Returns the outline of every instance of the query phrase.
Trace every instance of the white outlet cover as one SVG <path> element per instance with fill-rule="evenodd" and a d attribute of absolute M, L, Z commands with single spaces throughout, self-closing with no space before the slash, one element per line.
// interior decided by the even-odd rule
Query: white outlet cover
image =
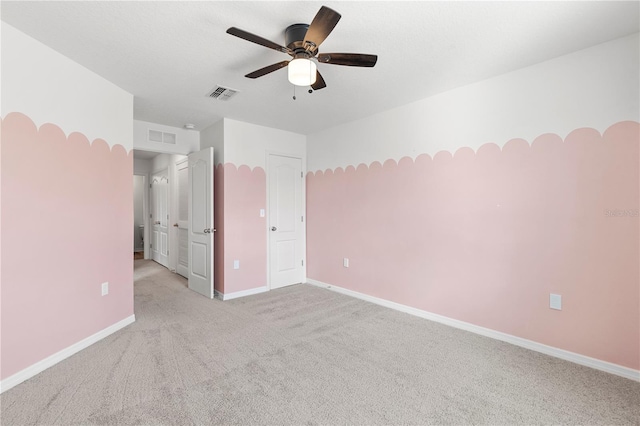
<path fill-rule="evenodd" d="M 562 310 L 562 296 L 557 294 L 550 294 L 550 308 L 553 309 L 558 310 Z"/>
<path fill-rule="evenodd" d="M 265 209 L 260 209 L 260 217 L 265 217 Z"/>
<path fill-rule="evenodd" d="M 233 267 L 235 269 L 239 269 L 239 260 L 234 260 Z"/>
<path fill-rule="evenodd" d="M 109 283 L 107 282 L 105 282 L 101 284 L 101 292 L 102 296 L 108 295 L 109 291 L 109 287 L 108 289 Z"/>

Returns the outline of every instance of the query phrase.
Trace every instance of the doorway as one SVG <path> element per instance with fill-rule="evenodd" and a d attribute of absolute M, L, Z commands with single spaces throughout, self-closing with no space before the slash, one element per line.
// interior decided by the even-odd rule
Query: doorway
<path fill-rule="evenodd" d="M 145 186 L 146 178 L 142 175 L 133 175 L 134 213 L 133 238 L 133 251 L 134 259 L 144 259 L 144 245 L 145 215 Z"/>
<path fill-rule="evenodd" d="M 144 233 L 145 259 L 150 259 L 172 271 L 188 279 L 189 288 L 211 298 L 213 297 L 213 211 L 213 148 L 209 148 L 188 155 L 156 153 L 134 150 L 134 175 L 143 175 L 145 179 L 142 184 L 145 203 L 142 216 L 145 223 Z"/>

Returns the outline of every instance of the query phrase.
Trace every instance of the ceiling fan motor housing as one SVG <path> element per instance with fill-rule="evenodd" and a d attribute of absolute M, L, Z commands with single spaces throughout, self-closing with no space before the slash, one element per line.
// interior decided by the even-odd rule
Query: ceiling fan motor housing
<path fill-rule="evenodd" d="M 316 46 L 311 50 L 307 51 L 304 46 L 304 39 L 309 27 L 309 24 L 292 24 L 285 31 L 285 42 L 287 47 L 293 51 L 295 57 L 310 57 L 316 55 L 318 50 Z"/>

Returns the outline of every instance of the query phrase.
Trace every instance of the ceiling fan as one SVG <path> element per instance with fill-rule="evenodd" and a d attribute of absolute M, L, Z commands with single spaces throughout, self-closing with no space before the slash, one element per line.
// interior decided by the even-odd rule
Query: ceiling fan
<path fill-rule="evenodd" d="M 315 62 L 337 65 L 361 67 L 373 67 L 377 61 L 377 55 L 350 53 L 318 53 L 319 46 L 324 41 L 334 28 L 342 16 L 328 7 L 322 6 L 310 24 L 293 24 L 285 29 L 285 41 L 286 47 L 235 27 L 228 28 L 227 33 L 246 40 L 290 55 L 294 58 L 264 67 L 244 76 L 254 79 L 288 66 L 288 75 L 290 83 L 300 86 L 311 86 L 315 91 L 326 87 L 326 83 L 317 69 Z"/>

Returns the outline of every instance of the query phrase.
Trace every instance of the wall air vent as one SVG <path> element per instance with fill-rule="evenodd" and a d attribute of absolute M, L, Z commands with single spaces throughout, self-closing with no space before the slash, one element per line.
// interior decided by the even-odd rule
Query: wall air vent
<path fill-rule="evenodd" d="M 148 141 L 155 142 L 171 144 L 176 144 L 177 138 L 176 134 L 172 133 L 164 132 L 156 130 L 148 129 Z"/>
<path fill-rule="evenodd" d="M 224 87 L 220 86 L 216 86 L 213 90 L 208 93 L 208 96 L 215 99 L 223 101 L 227 101 L 237 94 L 238 92 L 237 90 Z"/>

